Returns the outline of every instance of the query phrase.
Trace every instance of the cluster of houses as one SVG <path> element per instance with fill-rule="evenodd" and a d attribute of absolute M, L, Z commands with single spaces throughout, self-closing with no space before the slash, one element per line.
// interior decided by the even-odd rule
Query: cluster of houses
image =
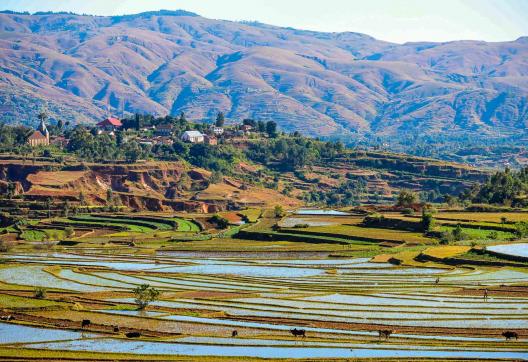
<path fill-rule="evenodd" d="M 186 130 L 181 136 L 182 142 L 195 143 L 202 143 L 210 145 L 217 145 L 219 137 L 232 138 L 244 136 L 250 134 L 252 130 L 251 125 L 242 125 L 235 130 L 229 129 L 212 125 L 205 134 L 197 130 Z M 139 143 L 153 145 L 158 144 L 173 145 L 174 128 L 172 124 L 160 124 L 147 129 L 143 129 L 143 131 L 153 131 L 153 136 L 145 136 L 138 139 Z M 28 139 L 28 144 L 33 147 L 52 144 L 60 144 L 68 142 L 61 136 L 50 139 L 50 135 L 43 120 L 39 126 Z M 97 130 L 97 134 L 107 134 L 114 135 L 123 125 L 119 119 L 110 117 L 96 124 Z"/>
<path fill-rule="evenodd" d="M 181 140 L 188 143 L 202 143 L 210 145 L 214 145 L 218 144 L 218 138 L 221 137 L 232 138 L 238 136 L 248 135 L 251 131 L 252 127 L 248 125 L 241 125 L 238 130 L 234 131 L 212 125 L 206 133 L 203 133 L 197 130 L 188 130 L 182 133 Z M 153 136 L 139 138 L 138 141 L 142 144 L 147 144 L 151 145 L 158 144 L 173 145 L 174 126 L 169 123 L 156 125 L 149 128 L 143 129 L 143 131 L 153 131 Z M 99 134 L 105 132 L 113 135 L 122 125 L 121 121 L 115 118 L 110 117 L 97 124 Z"/>

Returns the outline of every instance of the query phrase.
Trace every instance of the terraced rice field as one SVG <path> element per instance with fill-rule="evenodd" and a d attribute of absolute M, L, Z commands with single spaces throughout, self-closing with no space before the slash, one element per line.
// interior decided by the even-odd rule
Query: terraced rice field
<path fill-rule="evenodd" d="M 489 246 L 486 249 L 497 254 L 502 255 L 517 257 L 517 258 L 528 261 L 528 243 L 517 243 L 513 244 L 508 244 Z"/>
<path fill-rule="evenodd" d="M 0 349 L 24 348 L 49 353 L 56 351 L 115 353 L 130 353 L 143 355 L 277 358 L 430 358 L 440 360 L 451 358 L 487 359 L 528 359 L 528 293 L 523 289 L 528 283 L 528 270 L 510 268 L 414 267 L 371 262 L 370 257 L 329 258 L 307 253 L 275 258 L 265 253 L 179 253 L 161 252 L 156 254 L 130 253 L 93 248 L 82 253 L 72 247 L 62 252 L 5 255 L 1 257 L 0 280 L 3 286 L 0 296 L 0 308 L 11 308 L 18 303 L 33 306 L 17 311 L 15 322 L 0 323 L 1 342 Z M 150 284 L 163 293 L 146 311 L 135 311 L 132 290 L 142 284 Z M 515 330 L 521 335 L 519 340 L 506 342 L 500 334 L 505 330 Z M 36 286 L 48 288 L 48 296 L 43 299 L 33 299 L 32 292 Z M 298 327 L 306 331 L 306 338 L 294 338 L 288 330 Z M 378 329 L 393 330 L 390 340 L 378 340 Z M 142 337 L 136 340 L 126 339 L 122 334 L 127 331 L 141 331 Z M 84 318 L 92 322 L 87 333 L 77 332 Z M 14 324 L 19 321 L 32 322 L 34 326 Z M 235 328 L 239 332 L 236 338 L 229 337 Z M 120 325 L 120 332 L 112 332 L 115 325 Z M 37 328 L 46 320 L 47 329 Z M 484 288 L 489 297 L 483 298 Z"/>

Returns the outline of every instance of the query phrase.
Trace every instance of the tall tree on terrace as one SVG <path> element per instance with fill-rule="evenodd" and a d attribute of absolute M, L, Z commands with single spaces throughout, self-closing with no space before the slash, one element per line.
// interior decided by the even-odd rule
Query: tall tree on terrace
<path fill-rule="evenodd" d="M 225 122 L 225 117 L 222 111 L 217 114 L 215 125 L 218 127 L 223 127 Z"/>

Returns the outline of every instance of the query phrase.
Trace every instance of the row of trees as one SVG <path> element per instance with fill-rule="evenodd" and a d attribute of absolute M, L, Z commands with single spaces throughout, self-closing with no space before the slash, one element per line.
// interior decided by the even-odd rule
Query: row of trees
<path fill-rule="evenodd" d="M 477 203 L 494 204 L 517 207 L 528 207 L 528 166 L 518 171 L 513 171 L 507 168 L 503 171 L 497 172 L 493 175 L 483 184 L 477 184 L 470 189 L 460 195 L 460 199 Z"/>

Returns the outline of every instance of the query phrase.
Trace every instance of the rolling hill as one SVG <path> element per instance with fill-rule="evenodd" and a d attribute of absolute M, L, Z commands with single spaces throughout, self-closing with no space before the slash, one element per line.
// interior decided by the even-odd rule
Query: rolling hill
<path fill-rule="evenodd" d="M 107 17 L 57 13 L 26 14 L 7 12 L 0 13 L 0 111 L 7 122 L 35 123 L 38 110 L 45 104 L 51 117 L 78 122 L 93 122 L 111 113 L 132 112 L 162 114 L 185 112 L 188 118 L 212 120 L 218 111 L 223 111 L 229 119 L 251 118 L 276 121 L 284 131 L 297 130 L 311 136 L 328 136 L 436 134 L 454 135 L 465 134 L 497 135 L 524 132 L 528 123 L 528 36 L 509 42 L 458 41 L 443 43 L 420 43 L 392 44 L 358 33 L 326 33 L 271 26 L 259 23 L 237 22 L 207 19 L 186 11 L 158 11 L 125 16 Z"/>

